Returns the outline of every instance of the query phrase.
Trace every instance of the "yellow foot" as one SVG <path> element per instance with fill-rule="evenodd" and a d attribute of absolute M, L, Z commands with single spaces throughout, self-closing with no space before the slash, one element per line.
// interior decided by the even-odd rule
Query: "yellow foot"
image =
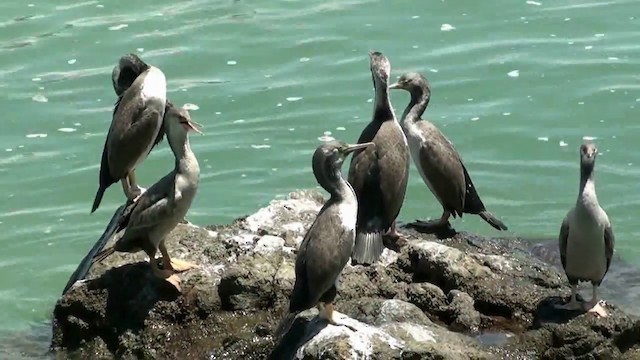
<path fill-rule="evenodd" d="M 596 302 L 594 306 L 589 306 L 593 304 L 590 302 L 584 305 L 587 307 L 587 311 L 597 317 L 604 318 L 608 316 L 608 313 L 601 302 Z"/>
<path fill-rule="evenodd" d="M 137 202 L 142 195 L 143 194 L 145 193 L 146 189 L 138 186 L 136 191 L 133 193 L 137 193 L 138 194 L 134 196 L 132 200 L 133 203 Z"/>
<path fill-rule="evenodd" d="M 198 268 L 198 265 L 185 261 L 178 259 L 173 258 L 170 265 L 174 272 L 183 272 L 194 268 Z"/>
<path fill-rule="evenodd" d="M 167 280 L 166 281 L 173 285 L 180 294 L 181 292 L 181 281 L 178 276 L 174 274 L 165 279 Z"/>
<path fill-rule="evenodd" d="M 336 326 L 342 326 L 346 327 L 352 331 L 356 332 L 358 330 L 353 327 L 349 325 L 344 323 L 340 323 L 335 320 L 335 314 L 339 313 L 333 310 L 333 304 L 324 304 L 324 307 L 321 302 L 318 306 L 319 313 L 319 317 L 325 320 L 328 324 Z"/>

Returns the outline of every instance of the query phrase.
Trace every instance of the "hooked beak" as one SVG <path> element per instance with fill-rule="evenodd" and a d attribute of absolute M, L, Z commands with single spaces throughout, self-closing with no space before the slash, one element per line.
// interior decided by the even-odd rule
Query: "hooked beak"
<path fill-rule="evenodd" d="M 365 143 L 348 145 L 343 151 L 345 155 L 349 154 L 357 150 L 366 148 L 375 144 L 372 142 L 369 142 Z"/>
<path fill-rule="evenodd" d="M 389 88 L 390 89 L 402 89 L 401 85 L 400 84 L 396 82 L 396 83 L 390 85 Z"/>

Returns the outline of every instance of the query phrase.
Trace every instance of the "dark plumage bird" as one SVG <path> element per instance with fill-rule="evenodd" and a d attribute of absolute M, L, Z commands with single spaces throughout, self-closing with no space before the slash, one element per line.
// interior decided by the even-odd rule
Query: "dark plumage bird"
<path fill-rule="evenodd" d="M 337 325 L 332 316 L 333 310 L 333 302 L 337 294 L 336 283 L 338 277 L 347 263 L 354 245 L 355 231 L 358 207 L 357 199 L 351 185 L 342 177 L 341 168 L 346 156 L 353 151 L 373 145 L 369 142 L 356 145 L 348 145 L 339 141 L 331 141 L 318 147 L 313 156 L 313 172 L 319 184 L 330 194 L 330 198 L 321 209 L 299 247 L 295 266 L 296 280 L 290 299 L 288 312 L 276 331 L 276 337 L 280 338 L 288 331 L 298 313 L 319 304 L 320 315 L 331 324 Z"/>
<path fill-rule="evenodd" d="M 185 109 L 172 108 L 166 115 L 167 138 L 175 158 L 175 168 L 145 191 L 138 200 L 127 208 L 125 213 L 116 227 L 104 237 L 110 238 L 113 234 L 124 230 L 124 234 L 116 242 L 112 247 L 103 250 L 94 256 L 93 262 L 99 262 L 116 252 L 132 252 L 144 251 L 149 257 L 153 273 L 156 277 L 167 280 L 180 290 L 179 279 L 173 273 L 187 270 L 196 266 L 176 259 L 171 259 L 164 243 L 165 238 L 177 225 L 184 217 L 190 207 L 198 189 L 200 170 L 198 162 L 190 147 L 188 136 L 189 131 L 199 131 Z M 158 261 L 155 257 L 157 250 L 161 250 L 163 270 L 159 268 Z"/>
<path fill-rule="evenodd" d="M 162 126 L 165 110 L 167 106 L 165 76 L 160 69 L 148 65 L 132 53 L 122 57 L 112 73 L 112 80 L 115 92 L 119 96 L 114 108 L 112 123 L 109 129 L 103 150 L 99 180 L 99 185 L 91 211 L 93 213 L 99 206 L 106 189 L 116 182 L 121 181 L 126 198 L 135 200 L 145 190 L 138 186 L 135 177 L 135 169 L 147 156 L 151 150 L 162 138 L 163 131 Z M 135 75 L 142 70 L 138 76 Z"/>
<path fill-rule="evenodd" d="M 408 180 L 409 164 L 409 152 L 406 138 L 394 114 L 388 95 L 388 81 L 390 73 L 390 62 L 381 52 L 369 52 L 370 68 L 372 75 L 375 93 L 373 118 L 360 135 L 357 143 L 374 142 L 374 146 L 355 152 L 351 161 L 348 178 L 357 196 L 359 205 L 355 245 L 352 256 L 352 263 L 367 265 L 377 261 L 383 250 L 383 236 L 386 232 L 390 238 L 395 239 L 399 237 L 395 227 L 395 221 L 403 204 Z"/>
<path fill-rule="evenodd" d="M 118 97 L 114 105 L 113 116 L 115 114 L 123 94 L 133 83 L 137 78 L 140 75 L 149 68 L 149 65 L 139 58 L 136 54 L 131 53 L 125 55 L 120 58 L 118 64 L 112 69 L 112 82 L 115 93 Z M 152 148 L 162 141 L 164 134 L 164 127 L 161 128 L 155 141 Z M 172 108 L 174 106 L 167 98 L 165 112 L 166 113 L 168 108 Z"/>
<path fill-rule="evenodd" d="M 457 217 L 462 217 L 463 213 L 476 214 L 497 230 L 507 230 L 507 226 L 500 220 L 486 210 L 460 157 L 453 145 L 434 124 L 421 118 L 430 100 L 431 90 L 428 81 L 420 73 L 408 73 L 401 76 L 396 84 L 390 85 L 390 89 L 404 89 L 410 93 L 411 99 L 402 116 L 401 125 L 407 139 L 413 160 L 422 178 L 443 208 L 442 216 L 437 220 L 428 222 L 418 221 L 412 225 L 423 227 L 443 226 L 449 224 L 448 220 L 450 216 Z"/>
<path fill-rule="evenodd" d="M 614 251 L 615 239 L 611 224 L 607 214 L 599 205 L 595 188 L 594 171 L 597 149 L 595 145 L 590 143 L 580 145 L 580 182 L 578 197 L 575 205 L 567 214 L 562 223 L 559 236 L 559 245 L 561 257 L 561 261 L 572 290 L 571 299 L 569 303 L 558 307 L 569 310 L 577 310 L 583 308 L 597 316 L 606 317 L 608 312 L 601 306 L 598 298 L 597 289 L 600 285 L 610 266 Z M 580 304 L 577 299 L 577 286 L 580 281 L 591 282 L 592 286 L 592 299 L 584 304 Z"/>

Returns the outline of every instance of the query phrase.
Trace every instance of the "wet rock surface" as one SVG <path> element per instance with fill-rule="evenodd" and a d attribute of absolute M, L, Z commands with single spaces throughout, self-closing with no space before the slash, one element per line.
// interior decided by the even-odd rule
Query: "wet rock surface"
<path fill-rule="evenodd" d="M 564 275 L 554 266 L 531 254 L 531 244 L 523 240 L 486 238 L 466 233 L 454 233 L 441 239 L 403 227 L 399 228 L 406 240 L 397 253 L 386 249 L 379 264 L 367 267 L 347 265 L 340 279 L 336 304 L 337 320 L 352 327 L 328 325 L 311 309 L 300 314 L 281 343 L 276 344 L 271 335 L 288 305 L 288 296 L 294 282 L 295 249 L 323 203 L 322 196 L 314 191 L 299 191 L 229 225 L 201 228 L 187 224 L 178 226 L 166 242 L 171 256 L 199 264 L 199 268 L 180 274 L 183 292 L 179 294 L 169 284 L 154 278 L 143 254 L 117 254 L 90 269 L 88 279 L 77 283 L 55 304 L 51 350 L 57 358 L 237 359 L 479 359 L 640 359 L 640 320 L 625 313 L 615 305 L 608 304 L 609 317 L 600 319 L 587 314 L 554 310 L 553 305 L 568 299 L 569 291 Z"/>

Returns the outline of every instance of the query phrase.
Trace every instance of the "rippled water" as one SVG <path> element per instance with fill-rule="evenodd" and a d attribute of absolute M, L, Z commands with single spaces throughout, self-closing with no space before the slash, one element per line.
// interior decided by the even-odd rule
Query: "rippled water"
<path fill-rule="evenodd" d="M 366 51 L 376 48 L 391 59 L 393 78 L 410 69 L 424 72 L 433 86 L 433 97 L 426 116 L 435 122 L 457 146 L 487 207 L 508 224 L 515 234 L 555 238 L 564 215 L 577 194 L 577 147 L 583 136 L 595 137 L 601 153 L 597 168 L 599 198 L 613 220 L 619 253 L 631 263 L 640 260 L 639 232 L 634 226 L 639 201 L 637 140 L 640 130 L 636 117 L 640 86 L 637 72 L 640 55 L 638 43 L 640 5 L 635 1 L 512 1 L 393 1 L 342 0 L 280 1 L 188 1 L 144 0 L 118 5 L 107 2 L 60 0 L 53 2 L 4 1 L 0 15 L 0 105 L 3 111 L 0 156 L 0 242 L 0 330 L 25 330 L 47 319 L 69 275 L 102 231 L 123 196 L 118 185 L 108 190 L 99 212 L 88 215 L 97 185 L 98 165 L 114 99 L 109 73 L 120 55 L 133 51 L 166 72 L 170 98 L 177 104 L 193 103 L 199 107 L 191 116 L 205 126 L 205 135 L 191 138 L 203 171 L 200 191 L 188 219 L 199 224 L 228 222 L 295 188 L 316 186 L 310 167 L 310 155 L 321 138 L 330 136 L 354 142 L 371 115 L 372 86 Z M 440 215 L 439 207 L 413 168 L 402 219 Z M 164 142 L 139 169 L 139 181 L 147 186 L 173 167 L 170 153 Z M 458 228 L 493 235 L 494 231 L 479 219 L 470 216 L 455 223 Z M 393 104 L 399 114 L 409 99 L 405 93 L 393 92 Z"/>

